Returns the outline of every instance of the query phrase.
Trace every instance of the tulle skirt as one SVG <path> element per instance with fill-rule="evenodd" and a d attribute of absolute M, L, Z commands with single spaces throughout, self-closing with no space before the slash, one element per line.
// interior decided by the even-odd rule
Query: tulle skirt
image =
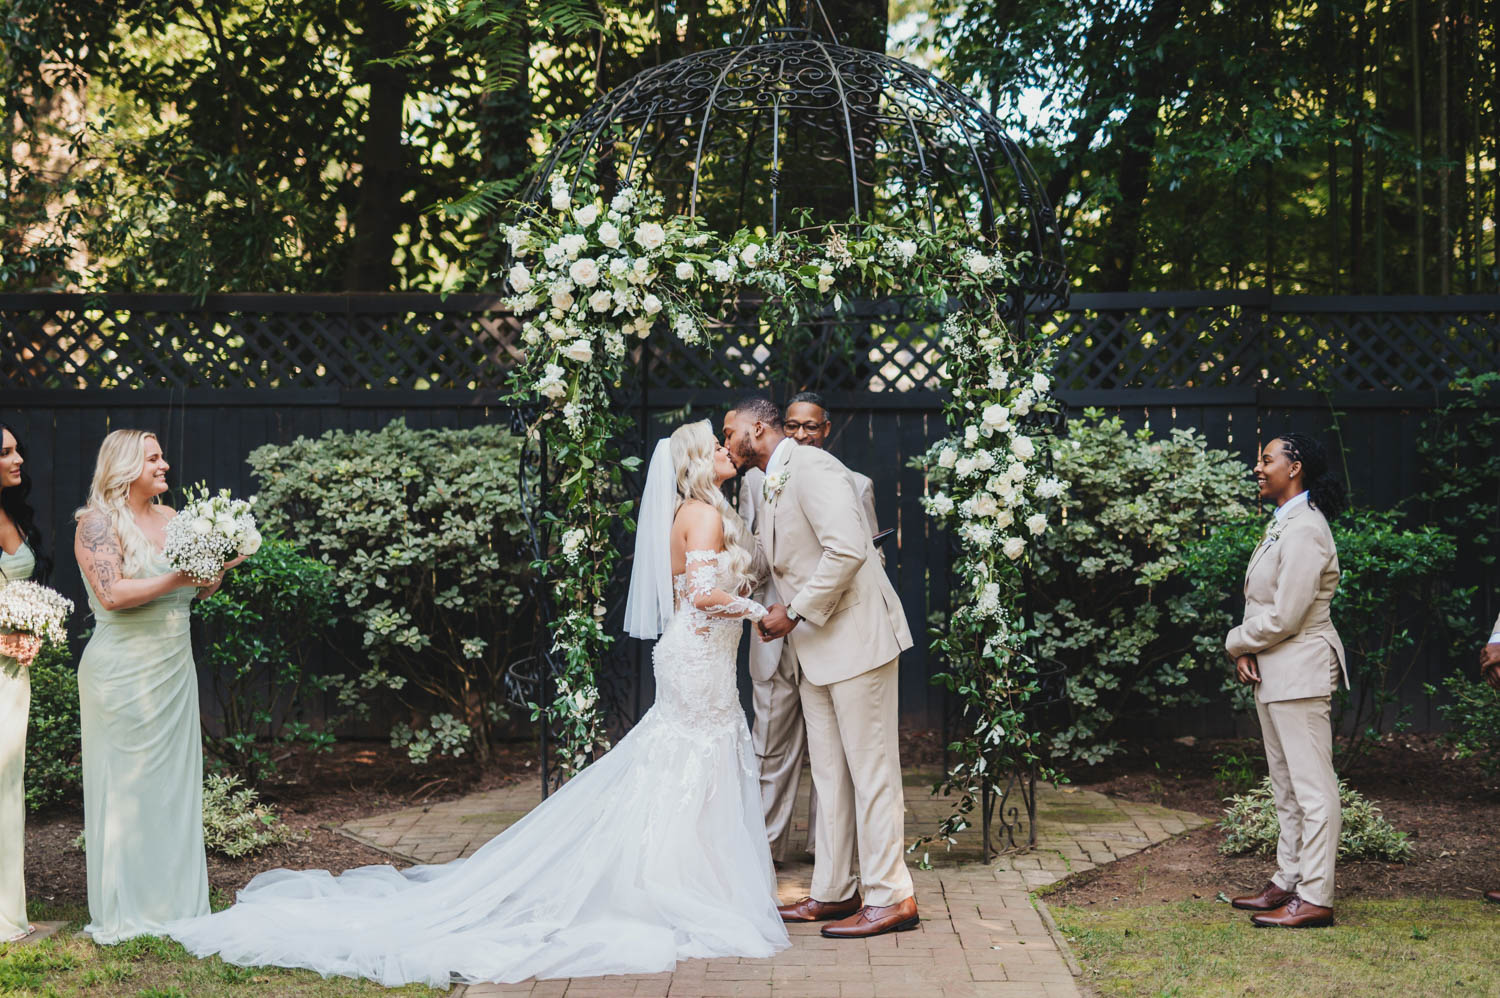
<path fill-rule="evenodd" d="M 367 978 L 389 986 L 418 982 L 430 984 L 664 972 L 684 958 L 767 957 L 789 945 L 776 909 L 775 880 L 760 805 L 756 763 L 743 717 L 706 735 L 701 724 L 680 725 L 658 704 L 617 746 L 469 858 L 399 871 L 389 865 L 359 868 L 335 877 L 325 871 L 272 870 L 255 877 L 226 912 L 171 923 L 166 931 L 199 957 L 216 953 L 231 964 L 307 968 L 323 974 Z"/>

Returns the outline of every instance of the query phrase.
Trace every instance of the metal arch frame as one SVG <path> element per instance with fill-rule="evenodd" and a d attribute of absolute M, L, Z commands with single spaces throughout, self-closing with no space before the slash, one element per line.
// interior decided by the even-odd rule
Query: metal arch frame
<path fill-rule="evenodd" d="M 555 172 L 570 169 L 569 188 L 573 192 L 588 169 L 606 129 L 617 129 L 616 145 L 630 138 L 629 156 L 614 173 L 628 183 L 647 175 L 674 137 L 685 141 L 696 131 L 686 209 L 690 217 L 698 215 L 703 187 L 704 157 L 719 120 L 769 113 L 771 134 L 769 172 L 771 233 L 780 229 L 783 118 L 796 128 L 798 116 L 834 111 L 843 130 L 811 121 L 812 135 L 828 135 L 844 149 L 829 161 L 846 157 L 854 218 L 864 218 L 854 114 L 874 122 L 872 161 L 916 166 L 929 231 L 938 230 L 939 195 L 980 233 L 1029 250 L 1031 259 L 1005 289 L 1010 321 L 1024 329 L 1029 311 L 1063 308 L 1069 296 L 1058 219 L 1031 164 L 997 119 L 965 93 L 930 72 L 883 54 L 840 46 L 820 0 L 806 0 L 806 28 L 794 28 L 779 4 L 755 0 L 738 45 L 695 53 L 635 75 L 591 106 L 565 131 L 527 192 L 526 200 L 538 201 Z M 1008 849 L 1035 846 L 1035 765 L 1014 767 L 1003 790 L 986 779 L 981 795 L 984 860 L 996 856 L 996 834 Z M 536 550 L 545 553 L 545 527 L 529 504 L 545 505 L 545 443 L 537 444 L 537 488 L 521 492 Z M 996 177 L 1007 170 L 1018 192 L 1017 205 L 1025 219 L 1025 231 L 1003 230 L 997 203 Z M 754 123 L 743 129 L 745 162 L 739 179 L 741 219 L 761 127 Z M 746 107 L 719 104 L 735 71 L 745 67 L 762 67 L 762 77 L 731 91 L 751 97 Z M 540 697 L 550 697 L 556 673 L 549 654 L 538 654 L 533 685 Z M 817 61 L 829 75 L 805 86 L 813 112 L 797 100 L 799 75 Z M 874 95 L 868 107 L 851 107 L 848 73 L 869 76 L 859 89 Z M 547 724 L 543 724 L 541 756 L 544 795 L 550 790 Z M 643 370 L 640 403 L 643 436 L 648 378 Z M 974 172 L 949 167 L 949 149 Z M 814 13 L 821 15 L 827 38 L 816 37 Z M 544 622 L 551 617 L 550 603 L 538 602 Z M 691 80 L 689 75 L 702 70 L 713 82 Z M 758 41 L 749 40 L 762 18 L 765 24 Z M 683 87 L 681 100 L 670 91 L 675 84 Z M 665 122 L 661 139 L 649 135 Z M 1026 845 L 1016 840 L 1024 822 Z M 701 97 L 690 88 L 707 86 Z M 1041 699 L 1027 709 L 1047 706 Z"/>

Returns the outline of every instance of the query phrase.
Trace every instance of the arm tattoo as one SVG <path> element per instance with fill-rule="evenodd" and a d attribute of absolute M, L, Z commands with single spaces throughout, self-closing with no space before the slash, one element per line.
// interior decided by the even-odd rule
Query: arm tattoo
<path fill-rule="evenodd" d="M 119 543 L 110 524 L 105 517 L 96 514 L 85 518 L 79 529 L 79 542 L 82 548 L 90 553 L 99 597 L 106 601 L 112 599 L 113 585 L 121 578 L 122 556 Z"/>

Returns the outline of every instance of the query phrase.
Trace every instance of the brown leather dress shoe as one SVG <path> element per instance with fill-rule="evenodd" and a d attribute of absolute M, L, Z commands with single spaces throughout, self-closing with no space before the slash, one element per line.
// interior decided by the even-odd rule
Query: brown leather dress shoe
<path fill-rule="evenodd" d="M 917 928 L 920 922 L 914 898 L 908 898 L 894 905 L 881 907 L 865 906 L 851 916 L 823 927 L 821 935 L 831 938 L 864 938 L 890 932 L 909 931 Z"/>
<path fill-rule="evenodd" d="M 1310 904 L 1298 896 L 1294 895 L 1285 905 L 1273 911 L 1251 916 L 1251 922 L 1258 927 L 1276 927 L 1297 928 L 1331 926 L 1334 920 L 1332 908 Z"/>
<path fill-rule="evenodd" d="M 861 895 L 857 892 L 852 898 L 836 902 L 825 902 L 806 897 L 793 904 L 778 906 L 778 913 L 783 921 L 793 923 L 825 921 L 846 918 L 861 909 Z"/>
<path fill-rule="evenodd" d="M 1268 881 L 1258 894 L 1242 896 L 1231 899 L 1232 906 L 1237 909 L 1255 911 L 1272 911 L 1284 905 L 1295 896 L 1293 892 L 1284 890 L 1272 881 Z"/>
<path fill-rule="evenodd" d="M 1491 903 L 1500 904 L 1500 890 L 1491 890 L 1484 893 L 1484 900 Z"/>

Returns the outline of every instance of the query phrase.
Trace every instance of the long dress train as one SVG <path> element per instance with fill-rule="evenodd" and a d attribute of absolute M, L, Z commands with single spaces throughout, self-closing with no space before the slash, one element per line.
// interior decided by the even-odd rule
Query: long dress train
<path fill-rule="evenodd" d="M 327 975 L 361 976 L 392 986 L 416 981 L 444 987 L 450 980 L 512 982 L 528 979 L 667 971 L 683 958 L 768 957 L 789 944 L 776 909 L 775 879 L 761 813 L 756 761 L 735 685 L 735 654 L 748 601 L 733 600 L 720 612 L 703 611 L 693 604 L 693 594 L 725 586 L 715 552 L 689 552 L 688 571 L 674 580 L 677 609 L 653 651 L 657 702 L 619 744 L 522 819 L 466 859 L 402 870 L 373 865 L 334 876 L 325 871 L 270 871 L 255 877 L 228 911 L 168 926 L 168 932 L 198 956 L 216 953 L 231 963 L 309 968 Z"/>

